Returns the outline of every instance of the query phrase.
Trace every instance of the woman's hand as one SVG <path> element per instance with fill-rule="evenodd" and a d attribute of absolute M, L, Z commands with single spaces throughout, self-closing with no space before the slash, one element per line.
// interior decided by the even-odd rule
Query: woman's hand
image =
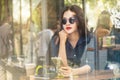
<path fill-rule="evenodd" d="M 72 68 L 68 66 L 69 67 L 61 67 L 59 70 L 61 75 L 65 77 L 70 77 L 72 74 Z"/>
<path fill-rule="evenodd" d="M 59 33 L 60 41 L 62 42 L 66 42 L 67 36 L 68 34 L 63 30 L 62 29 Z"/>
<path fill-rule="evenodd" d="M 71 75 L 75 75 L 86 74 L 90 72 L 91 68 L 89 65 L 85 65 L 79 68 L 72 69 L 72 68 L 68 66 L 66 67 L 61 67 L 59 71 L 60 71 L 61 75 L 65 77 L 70 77 Z"/>

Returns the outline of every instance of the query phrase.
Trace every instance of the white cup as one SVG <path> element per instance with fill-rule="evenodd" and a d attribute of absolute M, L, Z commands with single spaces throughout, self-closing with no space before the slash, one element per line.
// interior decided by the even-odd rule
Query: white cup
<path fill-rule="evenodd" d="M 35 73 L 35 66 L 37 66 L 33 63 L 28 63 L 30 64 L 25 64 L 26 74 L 28 76 L 36 74 Z"/>

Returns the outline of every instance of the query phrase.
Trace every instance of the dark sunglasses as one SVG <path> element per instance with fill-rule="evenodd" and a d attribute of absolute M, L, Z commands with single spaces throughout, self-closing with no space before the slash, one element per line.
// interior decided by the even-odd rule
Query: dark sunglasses
<path fill-rule="evenodd" d="M 70 24 L 74 24 L 75 21 L 76 23 L 76 18 L 74 17 L 70 17 L 68 20 Z M 62 19 L 62 23 L 64 26 L 67 22 L 67 19 L 65 18 Z"/>

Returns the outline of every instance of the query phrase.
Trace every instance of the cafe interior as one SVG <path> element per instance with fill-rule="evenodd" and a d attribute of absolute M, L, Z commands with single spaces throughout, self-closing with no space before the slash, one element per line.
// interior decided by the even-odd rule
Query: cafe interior
<path fill-rule="evenodd" d="M 120 0 L 0 0 L 0 80 L 120 80 Z M 60 76 L 58 71 L 56 70 L 56 66 L 61 65 L 59 64 L 55 65 L 50 68 L 50 73 L 47 66 L 46 68 L 46 62 L 44 53 L 44 49 L 48 49 L 44 45 L 45 43 L 45 38 L 43 38 L 45 34 L 46 33 L 43 33 L 41 38 L 40 32 L 41 32 L 46 29 L 50 26 L 57 22 L 57 26 L 59 27 L 59 20 L 61 12 L 64 6 L 66 6 L 67 5 L 77 5 L 81 7 L 83 9 L 84 15 L 87 20 L 86 24 L 91 35 L 92 36 L 90 41 L 86 46 L 86 50 L 85 48 L 84 53 L 81 59 L 81 63 L 84 62 L 89 65 L 91 66 L 92 70 L 86 74 L 78 75 L 70 75 L 70 77 L 66 77 Z M 108 21 L 111 20 L 111 24 L 109 23 L 111 26 L 107 27 L 97 28 L 97 24 L 100 19 L 102 20 L 100 24 L 103 24 Z M 105 10 L 109 12 L 110 19 L 102 19 L 103 16 L 100 16 L 101 12 Z M 59 63 L 57 58 L 55 63 Z M 40 58 L 37 58 L 39 54 Z M 44 48 L 43 48 L 39 46 L 43 46 Z"/>

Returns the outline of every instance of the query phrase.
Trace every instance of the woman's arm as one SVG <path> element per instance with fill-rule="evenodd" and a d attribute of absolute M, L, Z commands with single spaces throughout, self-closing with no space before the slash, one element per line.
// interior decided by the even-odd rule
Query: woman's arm
<path fill-rule="evenodd" d="M 59 32 L 60 40 L 59 50 L 58 55 L 59 53 L 58 57 L 61 57 L 63 64 L 63 66 L 68 66 L 67 61 L 66 53 L 65 42 L 66 44 L 67 35 L 65 31 L 63 30 Z"/>
<path fill-rule="evenodd" d="M 91 70 L 90 66 L 88 65 L 84 65 L 86 66 L 83 66 L 79 68 L 72 69 L 71 67 L 61 67 L 60 70 L 61 75 L 63 75 L 65 77 L 70 77 L 71 75 L 75 75 L 86 74 L 90 72 Z"/>
<path fill-rule="evenodd" d="M 85 65 L 79 68 L 73 69 L 72 70 L 72 74 L 74 75 L 85 74 L 91 71 L 91 67 L 89 65 Z"/>

